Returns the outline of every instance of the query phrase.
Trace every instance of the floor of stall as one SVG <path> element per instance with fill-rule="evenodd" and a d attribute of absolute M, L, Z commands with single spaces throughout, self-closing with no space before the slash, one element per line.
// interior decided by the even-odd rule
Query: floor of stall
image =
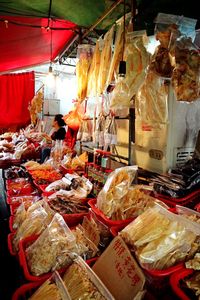
<path fill-rule="evenodd" d="M 2 171 L 0 168 L 0 271 L 0 300 L 11 300 L 14 292 L 21 285 L 26 282 L 24 278 L 22 270 L 20 267 L 19 262 L 15 256 L 11 256 L 8 249 L 7 242 L 7 237 L 10 232 L 9 227 L 9 218 L 10 214 L 9 207 L 6 202 L 5 192 L 4 185 L 4 181 L 2 177 Z M 178 300 L 178 299 L 169 288 L 168 291 L 163 294 L 157 295 L 157 296 L 153 293 L 147 293 L 143 300 Z"/>

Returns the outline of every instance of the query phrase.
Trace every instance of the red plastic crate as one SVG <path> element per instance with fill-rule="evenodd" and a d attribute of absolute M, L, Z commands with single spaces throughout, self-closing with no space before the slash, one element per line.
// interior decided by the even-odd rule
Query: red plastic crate
<path fill-rule="evenodd" d="M 7 197 L 17 196 L 24 195 L 31 195 L 34 191 L 33 187 L 29 185 L 27 187 L 23 187 L 23 188 L 17 190 L 13 190 L 9 189 L 7 191 Z"/>
<path fill-rule="evenodd" d="M 52 274 L 52 272 L 49 272 L 45 274 L 43 274 L 39 276 L 35 276 L 30 273 L 27 262 L 26 257 L 25 251 L 28 246 L 33 243 L 37 239 L 39 235 L 33 235 L 31 236 L 26 238 L 20 241 L 19 246 L 19 256 L 20 264 L 22 267 L 24 272 L 25 278 L 29 281 L 43 281 L 49 278 Z M 95 257 L 85 261 L 90 265 L 93 264 L 98 258 L 99 257 Z M 65 269 L 66 271 L 66 267 L 65 267 L 58 270 L 56 270 L 60 273 L 64 272 Z"/>
<path fill-rule="evenodd" d="M 200 203 L 199 203 L 195 206 L 195 210 L 200 213 Z"/>
<path fill-rule="evenodd" d="M 33 182 L 34 184 L 38 189 L 39 190 L 43 192 L 48 185 L 49 184 L 37 184 L 37 183 L 34 179 Z"/>
<path fill-rule="evenodd" d="M 42 281 L 33 282 L 25 284 L 21 286 L 16 290 L 12 296 L 12 300 L 25 300 L 29 299 L 37 288 L 39 288 L 44 281 L 45 280 L 40 280 Z"/>
<path fill-rule="evenodd" d="M 84 216 L 88 216 L 90 214 L 86 212 L 86 213 L 70 214 L 61 214 L 63 218 L 69 227 L 75 226 L 80 223 L 81 223 L 84 217 Z"/>
<path fill-rule="evenodd" d="M 176 204 L 193 208 L 199 203 L 200 199 L 200 189 L 197 190 L 191 193 L 184 197 L 180 198 L 176 198 L 170 197 L 156 193 L 155 192 L 152 196 L 162 201 L 167 204 L 171 207 L 174 207 Z"/>
<path fill-rule="evenodd" d="M 93 200 L 89 200 L 88 203 L 92 210 L 100 219 L 103 223 L 109 227 L 116 226 L 123 226 L 124 224 L 124 227 L 130 223 L 130 222 L 134 220 L 134 218 L 131 218 L 123 220 L 112 220 L 105 216 L 103 212 L 96 207 L 96 204 L 97 200 L 95 199 L 91 199 Z"/>
<path fill-rule="evenodd" d="M 13 232 L 9 234 L 8 235 L 7 239 L 8 245 L 8 249 L 10 253 L 12 256 L 16 256 L 17 254 L 18 253 L 13 250 L 12 241 L 15 233 Z"/>
<path fill-rule="evenodd" d="M 189 275 L 193 274 L 194 271 L 191 269 L 187 269 L 184 267 L 180 270 L 179 270 L 171 275 L 170 278 L 170 284 L 172 289 L 177 296 L 182 300 L 191 300 L 191 298 L 189 298 L 181 288 L 180 282 Z"/>
<path fill-rule="evenodd" d="M 15 203 L 17 204 L 10 205 L 10 212 L 11 216 L 15 215 L 15 213 L 17 209 L 20 205 L 20 203 Z"/>
<path fill-rule="evenodd" d="M 38 237 L 38 235 L 33 235 L 24 239 L 19 242 L 19 255 L 20 265 L 22 266 L 24 273 L 25 278 L 29 281 L 38 281 L 43 280 L 43 281 L 47 279 L 51 276 L 52 273 L 50 272 L 43 274 L 39 276 L 35 276 L 30 273 L 27 263 L 25 251 L 28 246 L 34 242 L 35 242 Z"/>
<path fill-rule="evenodd" d="M 14 216 L 10 216 L 9 219 L 9 228 L 11 232 L 15 232 L 16 231 L 13 227 L 14 220 Z"/>
<path fill-rule="evenodd" d="M 26 300 L 30 298 L 32 296 L 36 289 L 37 289 L 41 286 L 44 281 L 44 280 L 39 280 L 35 282 L 31 282 L 23 285 L 18 288 L 14 293 L 12 297 L 12 300 Z M 88 265 L 92 265 L 97 259 L 98 258 L 93 258 L 86 261 Z M 63 271 L 64 272 L 67 268 Z"/>

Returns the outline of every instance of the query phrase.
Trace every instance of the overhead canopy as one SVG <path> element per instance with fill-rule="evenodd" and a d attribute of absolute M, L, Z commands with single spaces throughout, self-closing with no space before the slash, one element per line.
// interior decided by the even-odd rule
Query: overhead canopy
<path fill-rule="evenodd" d="M 75 33 L 76 25 L 68 21 L 58 20 L 51 20 L 50 23 L 51 30 L 46 29 L 49 20 L 45 18 L 37 18 L 19 17 L 7 16 L 6 21 L 8 22 L 1 22 L 0 25 L 1 38 L 0 47 L 0 72 L 19 69 L 44 63 L 47 63 L 53 60 L 63 49 L 66 43 Z"/>
<path fill-rule="evenodd" d="M 0 72 L 6 72 L 48 62 L 56 57 L 61 52 L 68 47 L 73 38 L 76 34 L 73 30 L 82 27 L 84 31 L 91 26 L 112 6 L 117 4 L 114 10 L 110 13 L 97 25 L 96 29 L 101 30 L 108 29 L 119 17 L 123 15 L 123 0 L 64 0 L 36 0 L 32 1 L 28 0 L 0 0 L 0 31 L 1 35 L 0 48 Z M 135 9 L 137 5 L 137 14 L 135 18 L 135 29 L 153 29 L 153 21 L 158 12 L 160 12 L 183 15 L 188 17 L 199 18 L 197 4 L 196 0 L 185 1 L 179 0 L 155 0 L 151 1 L 145 0 L 125 0 L 126 7 L 126 11 L 131 11 L 131 3 L 133 2 Z M 52 35 L 52 49 L 51 46 L 51 33 Z M 48 26 L 52 29 L 48 31 Z"/>

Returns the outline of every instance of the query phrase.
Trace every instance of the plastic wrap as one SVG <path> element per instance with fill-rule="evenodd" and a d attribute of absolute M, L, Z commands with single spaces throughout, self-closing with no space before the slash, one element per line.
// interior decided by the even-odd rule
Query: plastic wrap
<path fill-rule="evenodd" d="M 109 67 L 112 55 L 112 43 L 114 30 L 114 26 L 112 26 L 110 30 L 105 34 L 103 41 L 103 48 L 101 53 L 99 70 L 98 83 L 98 95 L 102 95 L 106 88 L 106 83 L 109 70 L 108 65 Z"/>
<path fill-rule="evenodd" d="M 101 55 L 99 41 L 97 41 L 96 44 L 93 55 L 92 60 L 92 62 L 89 71 L 88 77 L 87 92 L 87 97 L 97 96 L 98 78 L 99 74 L 100 60 Z"/>
<path fill-rule="evenodd" d="M 130 101 L 137 92 L 139 88 L 145 79 L 146 69 L 148 65 L 149 61 L 149 55 L 145 47 L 143 42 L 146 31 L 140 31 L 138 32 L 132 32 L 127 34 L 125 49 L 124 58 L 126 62 L 126 74 L 125 78 L 121 78 L 120 76 L 112 94 L 111 103 L 111 108 L 125 108 L 130 107 Z"/>
<path fill-rule="evenodd" d="M 168 94 L 169 88 L 160 77 L 155 74 L 149 71 L 143 84 L 139 90 L 137 94 L 136 101 L 136 107 L 138 118 L 144 125 L 149 123 L 153 126 L 155 122 L 156 123 L 168 123 Z"/>
<path fill-rule="evenodd" d="M 68 268 L 63 277 L 63 280 L 72 300 L 97 299 L 95 300 L 114 300 L 113 296 L 112 296 L 108 290 L 102 282 L 87 264 L 79 257 L 78 257 L 69 268 Z"/>
<path fill-rule="evenodd" d="M 71 299 L 61 278 L 59 274 L 55 271 L 51 277 L 51 278 L 44 282 L 34 293 L 29 299 L 30 300 L 71 300 Z"/>
<path fill-rule="evenodd" d="M 52 270 L 53 268 L 58 269 L 62 266 L 63 261 L 67 262 L 66 261 L 69 251 L 73 252 L 76 245 L 75 237 L 74 236 L 60 215 L 56 213 L 52 221 L 34 243 L 26 249 L 26 255 L 29 268 L 31 273 L 36 276 L 46 273 Z M 70 262 L 72 258 L 68 257 L 68 262 Z"/>
<path fill-rule="evenodd" d="M 86 162 L 88 162 L 88 156 L 87 152 L 82 153 L 80 156 L 78 156 L 74 157 L 72 160 L 71 164 L 71 168 L 75 170 L 78 169 L 84 169 L 85 167 Z"/>
<path fill-rule="evenodd" d="M 197 224 L 181 216 L 171 213 L 159 205 L 155 205 L 154 207 L 147 210 L 121 231 L 121 235 L 127 244 L 132 246 L 135 250 L 135 253 L 142 267 L 146 269 L 163 269 L 172 266 L 177 263 L 186 260 L 191 254 L 194 255 L 193 246 L 196 241 L 198 243 L 200 232 L 200 226 Z"/>
<path fill-rule="evenodd" d="M 48 209 L 48 204 L 43 201 L 38 201 L 30 207 L 28 209 L 26 212 L 25 218 L 21 224 L 18 228 L 15 234 L 13 241 L 13 246 L 16 251 L 18 251 L 19 247 L 19 242 L 20 240 L 25 238 L 34 234 L 40 234 L 46 227 L 51 221 L 53 216 L 53 212 L 49 207 Z M 43 203 L 44 207 L 42 205 Z"/>
<path fill-rule="evenodd" d="M 127 194 L 129 188 L 133 180 L 136 175 L 137 170 L 137 166 L 131 166 L 127 167 L 123 167 L 117 169 L 109 175 L 105 184 L 103 188 L 100 192 L 97 197 L 97 206 L 106 216 L 111 217 L 120 203 L 123 196 Z"/>
<path fill-rule="evenodd" d="M 114 51 L 111 62 L 107 79 L 107 86 L 113 81 L 117 79 L 119 68 L 119 63 L 122 58 L 123 46 L 123 38 L 124 33 L 123 31 L 124 27 L 123 25 L 123 21 L 121 20 L 116 26 L 116 33 L 115 38 Z"/>
<path fill-rule="evenodd" d="M 89 69 L 91 65 L 93 52 L 93 46 L 92 46 L 88 44 L 81 44 L 83 45 L 78 45 L 78 51 L 77 55 L 78 57 L 78 61 L 76 65 L 76 72 L 78 89 L 77 96 L 77 97 L 80 103 L 81 102 L 86 98 L 87 92 L 88 77 Z"/>
<path fill-rule="evenodd" d="M 190 38 L 183 37 L 175 43 L 174 55 L 175 53 L 175 68 L 172 75 L 172 84 L 174 88 L 177 100 L 180 101 L 185 101 L 190 102 L 196 100 L 200 97 L 200 55 L 198 50 L 192 42 Z"/>
<path fill-rule="evenodd" d="M 173 49 L 175 42 L 181 35 L 183 35 L 194 38 L 195 34 L 195 26 L 197 20 L 183 17 L 183 16 L 172 15 L 170 14 L 159 13 L 155 20 L 156 25 L 155 28 L 155 35 L 157 40 L 159 40 L 160 44 L 156 49 L 151 61 L 150 68 L 152 70 L 157 74 L 161 76 L 167 78 L 171 78 L 174 66 Z"/>

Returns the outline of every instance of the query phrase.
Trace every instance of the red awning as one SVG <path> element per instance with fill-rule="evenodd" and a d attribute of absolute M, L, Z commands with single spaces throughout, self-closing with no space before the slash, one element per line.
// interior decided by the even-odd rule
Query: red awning
<path fill-rule="evenodd" d="M 75 34 L 76 24 L 65 20 L 51 19 L 49 23 L 47 18 L 39 18 L 0 16 L 0 72 L 6 72 L 18 69 L 21 69 L 32 66 L 50 62 L 52 60 L 63 50 L 66 44 Z"/>

